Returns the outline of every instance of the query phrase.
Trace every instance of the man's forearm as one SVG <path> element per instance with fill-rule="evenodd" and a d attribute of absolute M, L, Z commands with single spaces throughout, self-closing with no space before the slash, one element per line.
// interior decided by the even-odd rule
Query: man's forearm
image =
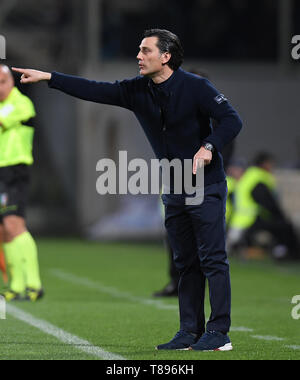
<path fill-rule="evenodd" d="M 106 104 L 114 105 L 126 108 L 131 110 L 131 104 L 128 95 L 129 90 L 128 85 L 129 81 L 125 80 L 121 82 L 117 81 L 113 83 L 105 82 L 98 82 L 75 76 L 55 72 L 51 73 L 31 69 L 13 68 L 11 70 L 22 74 L 21 79 L 21 84 L 32 83 L 36 83 L 42 81 L 48 81 L 49 87 L 57 89 L 69 95 L 85 100 Z"/>
<path fill-rule="evenodd" d="M 113 83 L 107 82 L 98 82 L 93 80 L 89 80 L 81 77 L 54 72 L 53 71 L 51 79 L 48 83 L 49 87 L 57 89 L 67 94 L 84 100 L 105 104 L 120 106 L 125 108 L 129 108 L 122 95 L 121 83 L 117 82 Z"/>
<path fill-rule="evenodd" d="M 226 145 L 232 142 L 234 138 L 238 135 L 242 127 L 242 122 L 238 115 L 235 111 L 231 111 L 220 120 L 217 128 L 208 136 L 203 141 L 211 143 L 220 153 Z"/>
<path fill-rule="evenodd" d="M 43 75 L 44 73 L 44 80 L 46 81 L 50 81 L 52 76 L 52 74 L 48 72 L 44 72 Z"/>

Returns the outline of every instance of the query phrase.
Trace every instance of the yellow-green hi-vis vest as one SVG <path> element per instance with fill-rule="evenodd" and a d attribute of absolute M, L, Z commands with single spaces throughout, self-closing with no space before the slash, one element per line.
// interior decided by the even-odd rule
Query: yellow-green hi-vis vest
<path fill-rule="evenodd" d="M 228 225 L 230 221 L 233 214 L 234 206 L 231 199 L 231 196 L 234 192 L 236 187 L 237 181 L 233 177 L 229 176 L 226 177 L 228 191 L 226 203 L 226 224 Z"/>
<path fill-rule="evenodd" d="M 237 183 L 235 191 L 235 209 L 230 223 L 230 227 L 240 229 L 246 229 L 250 227 L 255 221 L 258 215 L 262 215 L 265 211 L 260 205 L 256 203 L 251 194 L 255 187 L 260 183 L 264 184 L 272 191 L 274 190 L 276 182 L 274 176 L 270 173 L 258 167 L 249 167 L 246 171 L 241 178 Z"/>
<path fill-rule="evenodd" d="M 32 148 L 33 144 L 34 128 L 23 124 L 36 115 L 33 103 L 31 101 L 28 97 L 24 95 L 15 87 L 14 87 L 7 98 L 0 103 L 0 129 L 0 167 L 5 167 L 20 164 L 32 165 L 33 161 Z"/>

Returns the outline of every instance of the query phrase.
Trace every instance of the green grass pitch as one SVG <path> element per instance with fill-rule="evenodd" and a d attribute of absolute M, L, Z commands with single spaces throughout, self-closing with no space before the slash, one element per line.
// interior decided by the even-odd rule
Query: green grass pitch
<path fill-rule="evenodd" d="M 171 339 L 179 328 L 177 299 L 153 299 L 151 294 L 165 285 L 168 280 L 167 273 L 167 256 L 162 245 L 148 244 L 94 243 L 73 239 L 38 239 L 41 270 L 46 295 L 44 299 L 34 304 L 28 303 L 14 303 L 13 306 L 34 320 L 43 321 L 42 329 L 19 318 L 8 309 L 6 319 L 0 321 L 0 360 L 25 359 L 100 360 L 102 355 L 95 354 L 95 348 L 131 360 L 186 360 L 287 359 L 300 360 L 300 319 L 292 319 L 292 298 L 300 293 L 300 266 L 296 264 L 276 264 L 268 260 L 261 262 L 244 262 L 231 258 L 232 302 L 232 329 L 230 336 L 234 349 L 230 352 L 156 351 L 154 347 Z M 47 324 L 90 343 L 94 349 L 90 351 L 82 349 L 85 344 L 64 341 L 47 330 Z M 207 298 L 206 303 L 207 318 L 209 315 L 209 303 Z"/>

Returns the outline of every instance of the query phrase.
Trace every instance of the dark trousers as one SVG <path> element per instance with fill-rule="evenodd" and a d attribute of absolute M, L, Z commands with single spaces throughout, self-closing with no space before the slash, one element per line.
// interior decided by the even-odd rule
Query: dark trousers
<path fill-rule="evenodd" d="M 174 261 L 173 252 L 168 236 L 167 234 L 164 240 L 165 246 L 165 247 L 167 251 L 169 262 L 169 274 L 171 282 L 172 283 L 177 287 L 179 282 L 179 272 L 178 272 Z"/>
<path fill-rule="evenodd" d="M 211 310 L 211 314 L 206 329 L 228 333 L 230 326 L 231 292 L 229 268 L 225 246 L 225 211 L 227 190 L 226 181 L 205 187 L 204 200 L 201 205 L 193 206 L 185 206 L 185 198 L 181 195 L 163 195 L 162 197 L 165 207 L 165 224 L 171 246 L 173 250 L 175 265 L 180 274 L 180 278 L 178 291 L 180 315 L 180 329 L 199 334 L 205 332 L 205 317 L 204 310 L 205 284 L 206 278 L 208 282 Z"/>

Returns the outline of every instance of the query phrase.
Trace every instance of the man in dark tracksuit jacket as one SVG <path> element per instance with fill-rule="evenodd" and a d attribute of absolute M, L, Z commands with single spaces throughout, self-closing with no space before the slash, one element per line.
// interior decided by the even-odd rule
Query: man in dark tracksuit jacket
<path fill-rule="evenodd" d="M 178 37 L 166 30 L 153 29 L 145 32 L 137 57 L 141 75 L 135 78 L 114 83 L 98 82 L 54 72 L 50 73 L 27 69 L 13 69 L 22 74 L 21 83 L 32 83 L 44 80 L 49 81 L 49 86 L 81 99 L 123 107 L 134 112 L 142 127 L 158 159 L 167 159 L 194 160 L 193 174 L 196 173 L 198 159 L 205 163 L 204 178 L 205 183 L 204 200 L 201 205 L 185 205 L 185 194 L 171 194 L 163 194 L 163 201 L 165 205 L 165 223 L 172 248 L 177 269 L 180 273 L 179 294 L 180 320 L 180 330 L 169 343 L 158 345 L 156 349 L 232 350 L 228 333 L 230 326 L 231 297 L 229 267 L 225 248 L 225 206 L 227 189 L 221 154 L 223 147 L 232 141 L 239 132 L 242 125 L 240 118 L 224 96 L 217 91 L 208 80 L 186 72 L 180 68 L 183 60 L 183 51 Z M 205 330 L 204 301 L 205 281 L 207 277 L 210 292 L 211 314 Z M 210 117 L 218 121 L 219 127 L 213 131 L 210 124 Z"/>

